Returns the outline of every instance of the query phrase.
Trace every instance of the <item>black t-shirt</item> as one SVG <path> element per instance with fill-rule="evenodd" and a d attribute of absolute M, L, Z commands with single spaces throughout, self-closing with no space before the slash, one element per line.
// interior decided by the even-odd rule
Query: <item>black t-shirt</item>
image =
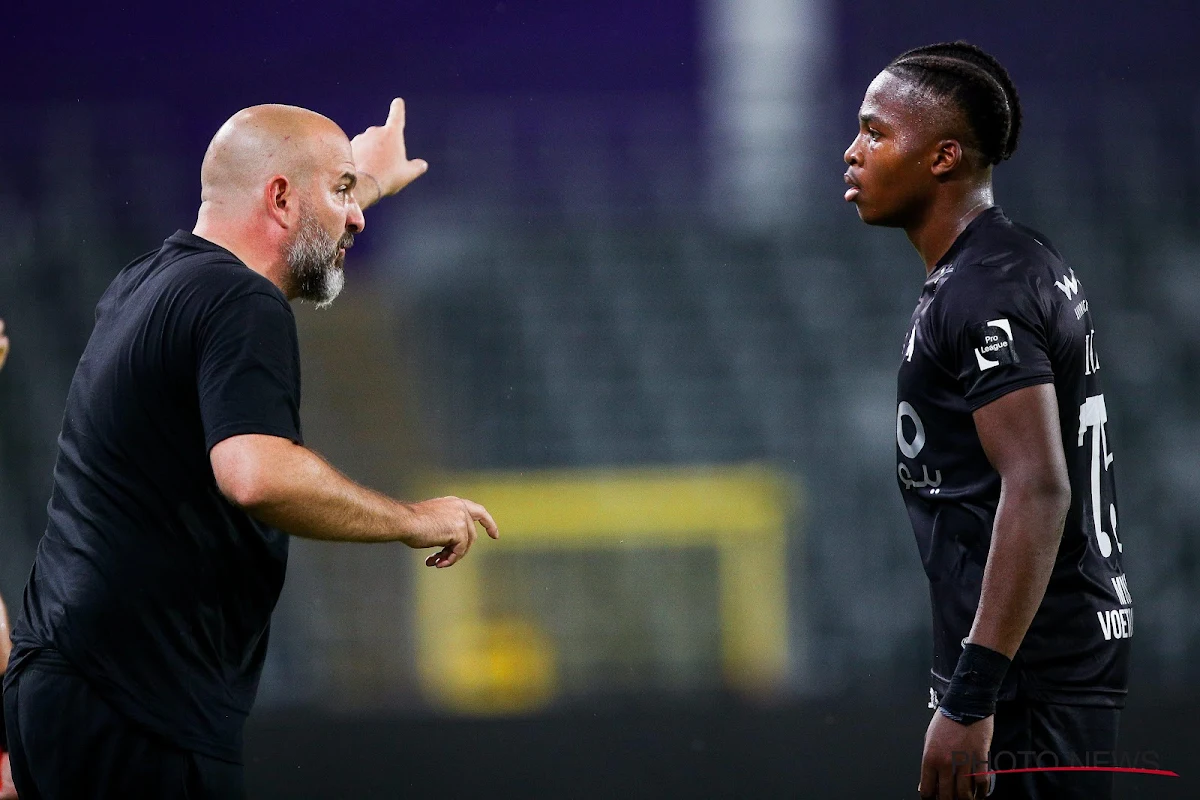
<path fill-rule="evenodd" d="M 299 355 L 295 321 L 285 295 L 229 252 L 182 230 L 120 272 L 98 303 L 95 327 L 72 381 L 59 443 L 47 529 L 40 543 L 14 634 L 13 675 L 41 648 L 58 652 L 118 711 L 183 748 L 240 763 L 243 725 L 254 700 L 267 646 L 269 619 L 284 582 L 289 537 L 258 522 L 226 500 L 217 488 L 208 452 L 223 439 L 240 434 L 270 434 L 301 443 Z"/>
<path fill-rule="evenodd" d="M 1121 562 L 1112 447 L 1100 379 L 1095 326 L 1081 281 L 1042 235 L 1010 221 L 998 208 L 991 208 L 972 221 L 928 277 L 905 339 L 899 373 L 897 423 L 898 479 L 930 585 L 934 626 L 933 689 L 944 693 L 976 614 L 1001 484 L 980 443 L 971 413 L 1011 391 L 1038 384 L 1054 383 L 1072 497 L 1057 558 L 1047 591 L 1005 681 L 1000 697 L 1116 707 L 1124 705 L 1133 609 Z"/>

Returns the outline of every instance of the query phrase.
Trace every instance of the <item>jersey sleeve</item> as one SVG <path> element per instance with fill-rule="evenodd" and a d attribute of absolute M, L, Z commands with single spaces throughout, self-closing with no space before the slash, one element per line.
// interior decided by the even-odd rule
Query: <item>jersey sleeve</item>
<path fill-rule="evenodd" d="M 974 411 L 1010 392 L 1037 384 L 1053 382 L 1048 325 L 1049 315 L 1036 288 L 1026 276 L 983 266 L 960 268 L 939 293 L 941 305 L 937 335 L 940 340 L 938 349 L 945 369 L 957 377 L 969 409 Z"/>
<path fill-rule="evenodd" d="M 298 339 L 294 317 L 290 308 L 281 300 L 266 293 L 253 293 L 226 301 L 210 315 L 201 331 L 197 357 L 197 379 L 200 409 L 207 449 L 234 435 L 261 434 L 277 436 L 302 444 L 300 417 L 300 372 Z"/>

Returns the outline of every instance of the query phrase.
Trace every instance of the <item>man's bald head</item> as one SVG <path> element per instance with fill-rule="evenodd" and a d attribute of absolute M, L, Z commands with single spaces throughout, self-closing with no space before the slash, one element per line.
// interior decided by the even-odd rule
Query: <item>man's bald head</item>
<path fill-rule="evenodd" d="M 317 168 L 334 161 L 352 161 L 349 139 L 338 125 L 323 115 L 295 106 L 271 104 L 249 107 L 238 112 L 222 125 L 208 147 L 201 169 L 202 202 L 228 203 L 256 197 L 273 176 L 282 175 L 294 183 L 306 183 Z"/>
<path fill-rule="evenodd" d="M 288 297 L 306 299 L 326 305 L 342 287 L 344 252 L 352 246 L 354 235 L 364 228 L 364 220 L 353 191 L 357 178 L 352 145 L 342 130 L 328 118 L 309 110 L 285 105 L 261 105 L 241 110 L 220 127 L 209 146 L 201 169 L 202 201 L 194 233 L 224 247 L 273 282 Z"/>

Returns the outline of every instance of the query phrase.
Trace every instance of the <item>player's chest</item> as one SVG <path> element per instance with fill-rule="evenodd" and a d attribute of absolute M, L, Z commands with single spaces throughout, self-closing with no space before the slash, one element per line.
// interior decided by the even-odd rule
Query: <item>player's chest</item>
<path fill-rule="evenodd" d="M 944 342 L 940 342 L 933 308 L 937 295 L 938 288 L 944 278 L 953 271 L 953 265 L 930 276 L 925 284 L 902 337 L 898 373 L 898 384 L 899 394 L 902 399 L 915 397 L 926 398 L 931 395 L 939 399 L 939 404 L 954 394 L 953 390 L 957 383 L 952 365 L 946 362 Z"/>

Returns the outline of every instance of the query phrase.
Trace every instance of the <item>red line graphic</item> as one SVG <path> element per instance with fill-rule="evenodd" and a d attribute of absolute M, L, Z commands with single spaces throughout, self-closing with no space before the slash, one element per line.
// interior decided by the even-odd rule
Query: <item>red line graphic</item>
<path fill-rule="evenodd" d="M 1126 773 L 1152 775 L 1171 777 L 1180 777 L 1178 773 L 1168 770 L 1125 767 L 1085 766 L 1059 766 L 1055 767 L 1045 767 L 1023 768 L 987 771 L 967 774 L 966 777 L 1027 773 L 1080 771 Z"/>

